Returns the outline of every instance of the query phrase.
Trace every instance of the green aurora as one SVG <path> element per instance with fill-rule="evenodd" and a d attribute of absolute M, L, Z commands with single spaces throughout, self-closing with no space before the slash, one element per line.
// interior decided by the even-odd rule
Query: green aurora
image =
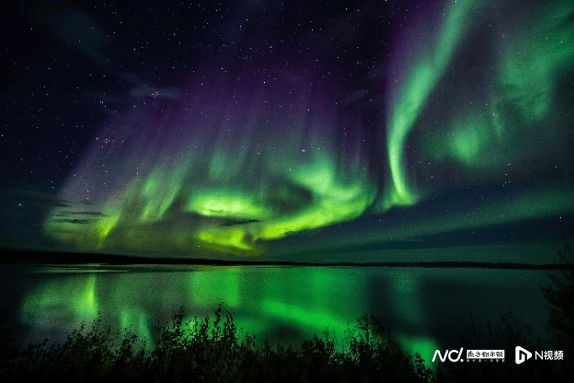
<path fill-rule="evenodd" d="M 54 208 L 44 223 L 45 235 L 81 250 L 139 254 L 168 255 L 174 253 L 249 255 L 265 254 L 268 242 L 355 219 L 368 214 L 384 214 L 395 206 L 408 207 L 469 185 L 498 187 L 503 195 L 507 185 L 541 185 L 531 197 L 508 197 L 502 207 L 479 201 L 474 212 L 460 211 L 431 223 L 397 222 L 392 234 L 380 232 L 376 236 L 408 239 L 420 235 L 574 213 L 574 191 L 571 185 L 571 165 L 565 161 L 571 139 L 571 112 L 565 114 L 558 90 L 574 68 L 574 37 L 571 22 L 572 7 L 563 1 L 528 6 L 524 15 L 510 17 L 486 2 L 467 1 L 448 3 L 438 16 L 405 26 L 395 38 L 394 53 L 387 76 L 386 101 L 379 106 L 386 118 L 376 122 L 386 134 L 380 145 L 364 145 L 369 138 L 364 132 L 365 118 L 358 105 L 341 103 L 338 82 L 317 81 L 325 66 L 309 70 L 304 61 L 282 64 L 271 57 L 260 60 L 259 69 L 275 81 L 264 81 L 239 66 L 220 72 L 199 71 L 189 84 L 190 95 L 181 102 L 134 104 L 130 112 L 107 122 L 59 194 L 70 206 Z M 545 170 L 557 162 L 565 169 L 566 183 L 544 178 Z M 483 45 L 472 63 L 464 62 L 460 52 L 479 42 Z M 509 170 L 528 169 L 527 174 L 508 178 Z"/>

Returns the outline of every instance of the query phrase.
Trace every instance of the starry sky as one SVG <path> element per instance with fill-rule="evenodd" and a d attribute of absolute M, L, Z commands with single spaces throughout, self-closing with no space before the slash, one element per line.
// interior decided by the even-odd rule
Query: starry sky
<path fill-rule="evenodd" d="M 307 260 L 329 260 L 329 252 L 373 250 L 427 248 L 492 244 L 519 244 L 572 238 L 574 211 L 574 129 L 574 6 L 566 1 L 358 1 L 338 2 L 256 1 L 142 2 L 7 1 L 0 5 L 2 62 L 1 124 L 0 243 L 3 247 L 114 253 L 146 256 L 281 259 L 302 253 Z"/>

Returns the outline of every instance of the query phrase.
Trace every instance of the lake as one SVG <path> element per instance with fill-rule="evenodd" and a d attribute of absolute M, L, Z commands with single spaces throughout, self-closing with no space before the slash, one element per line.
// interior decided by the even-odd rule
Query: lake
<path fill-rule="evenodd" d="M 100 317 L 115 329 L 130 328 L 138 334 L 153 341 L 155 325 L 170 319 L 181 306 L 185 309 L 186 319 L 214 312 L 219 303 L 233 314 L 237 327 L 256 334 L 260 340 L 266 337 L 273 341 L 295 344 L 316 334 L 321 335 L 327 326 L 341 336 L 347 325 L 368 312 L 380 320 L 409 352 L 417 351 L 428 361 L 437 348 L 472 348 L 471 344 L 460 344 L 458 322 L 468 320 L 470 312 L 478 323 L 499 322 L 501 315 L 511 310 L 521 322 L 532 327 L 538 335 L 544 337 L 547 314 L 544 299 L 540 286 L 549 284 L 547 271 L 536 270 L 457 268 L 363 267 L 213 266 L 152 265 L 123 266 L 93 265 L 4 265 L 0 268 L 2 296 L 1 306 L 3 323 L 24 342 L 38 342 L 46 338 L 63 341 L 67 335 L 82 322 Z"/>

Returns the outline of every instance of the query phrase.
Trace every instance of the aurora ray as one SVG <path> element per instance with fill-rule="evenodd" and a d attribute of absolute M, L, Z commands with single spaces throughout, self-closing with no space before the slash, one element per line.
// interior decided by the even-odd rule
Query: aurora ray
<path fill-rule="evenodd" d="M 524 15 L 513 15 L 511 0 L 495 6 L 487 2 L 467 1 L 423 8 L 395 34 L 380 97 L 368 107 L 377 109 L 376 117 L 366 111 L 364 98 L 373 92 L 364 90 L 349 92 L 349 81 L 333 57 L 318 50 L 285 48 L 244 62 L 230 59 L 217 68 L 208 59 L 194 70 L 181 98 L 142 97 L 106 122 L 60 192 L 59 199 L 72 204 L 55 207 L 44 222 L 45 235 L 84 250 L 162 254 L 223 253 L 238 255 L 262 254 L 271 241 L 357 219 L 367 214 L 384 214 L 394 207 L 414 209 L 422 203 L 471 187 L 496 189 L 509 198 L 508 203 L 478 201 L 472 217 L 466 208 L 457 209 L 448 217 L 440 215 L 427 220 L 406 218 L 383 227 L 366 229 L 351 241 L 382 241 L 572 213 L 572 165 L 570 159 L 572 112 L 568 80 L 574 71 L 574 38 L 572 34 L 572 6 L 563 2 L 526 3 Z M 519 192 L 533 189 L 540 200 L 527 200 Z M 548 171 L 559 167 L 563 175 L 560 181 Z M 337 238 L 324 243 L 350 242 L 349 238 Z"/>
<path fill-rule="evenodd" d="M 408 184 L 406 178 L 403 153 L 408 135 L 413 128 L 426 104 L 427 100 L 446 70 L 457 47 L 463 40 L 467 32 L 477 17 L 476 13 L 480 11 L 475 1 L 465 1 L 448 5 L 446 11 L 447 16 L 441 24 L 435 41 L 424 38 L 414 42 L 414 47 L 408 47 L 416 54 L 398 54 L 399 59 L 394 66 L 395 72 L 402 72 L 399 67 L 404 66 L 406 62 L 412 62 L 407 67 L 397 89 L 392 88 L 390 116 L 387 127 L 389 134 L 387 146 L 392 183 L 391 189 L 387 191 L 383 205 L 384 210 L 388 209 L 394 205 L 413 205 L 420 199 L 417 194 Z M 398 50 L 402 50 L 403 40 L 412 40 L 412 35 L 427 33 L 421 25 L 417 25 L 408 30 L 408 36 L 403 37 L 395 43 L 399 46 Z"/>
<path fill-rule="evenodd" d="M 46 222 L 46 232 L 53 237 L 74 243 L 80 247 L 112 250 L 127 249 L 171 249 L 188 250 L 200 247 L 241 254 L 259 253 L 257 241 L 280 238 L 295 232 L 314 229 L 360 216 L 374 201 L 377 189 L 359 144 L 361 140 L 360 110 L 346 110 L 347 120 L 336 115 L 337 87 L 314 78 L 304 66 L 268 64 L 255 74 L 240 67 L 229 71 L 202 74 L 193 78 L 188 98 L 177 105 L 151 101 L 136 105 L 126 115 L 108 122 L 63 190 L 62 198 L 82 203 L 84 210 L 104 213 L 102 219 L 78 227 L 75 223 L 74 209 L 56 208 Z M 342 132 L 355 139 L 349 142 L 330 142 Z M 65 215 L 69 220 L 54 219 Z"/>

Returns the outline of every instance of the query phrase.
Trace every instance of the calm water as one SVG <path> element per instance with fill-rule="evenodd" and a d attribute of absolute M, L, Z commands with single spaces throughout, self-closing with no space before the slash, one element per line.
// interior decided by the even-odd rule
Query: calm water
<path fill-rule="evenodd" d="M 340 331 L 366 311 L 377 316 L 410 351 L 415 349 L 428 359 L 436 347 L 472 347 L 450 339 L 456 335 L 458 320 L 467 318 L 470 311 L 479 323 L 489 319 L 496 322 L 504 312 L 512 310 L 517 317 L 543 335 L 546 318 L 545 303 L 540 287 L 549 281 L 545 271 L 467 269 L 304 267 L 260 267 L 118 266 L 13 266 L 1 268 L 2 320 L 22 339 L 35 342 L 47 337 L 62 340 L 69 331 L 82 322 L 101 316 L 116 328 L 130 327 L 140 335 L 153 339 L 155 323 L 169 319 L 177 308 L 183 306 L 189 318 L 212 312 L 220 302 L 233 313 L 238 327 L 260 336 L 295 343 L 316 333 L 320 335 L 327 326 Z"/>

